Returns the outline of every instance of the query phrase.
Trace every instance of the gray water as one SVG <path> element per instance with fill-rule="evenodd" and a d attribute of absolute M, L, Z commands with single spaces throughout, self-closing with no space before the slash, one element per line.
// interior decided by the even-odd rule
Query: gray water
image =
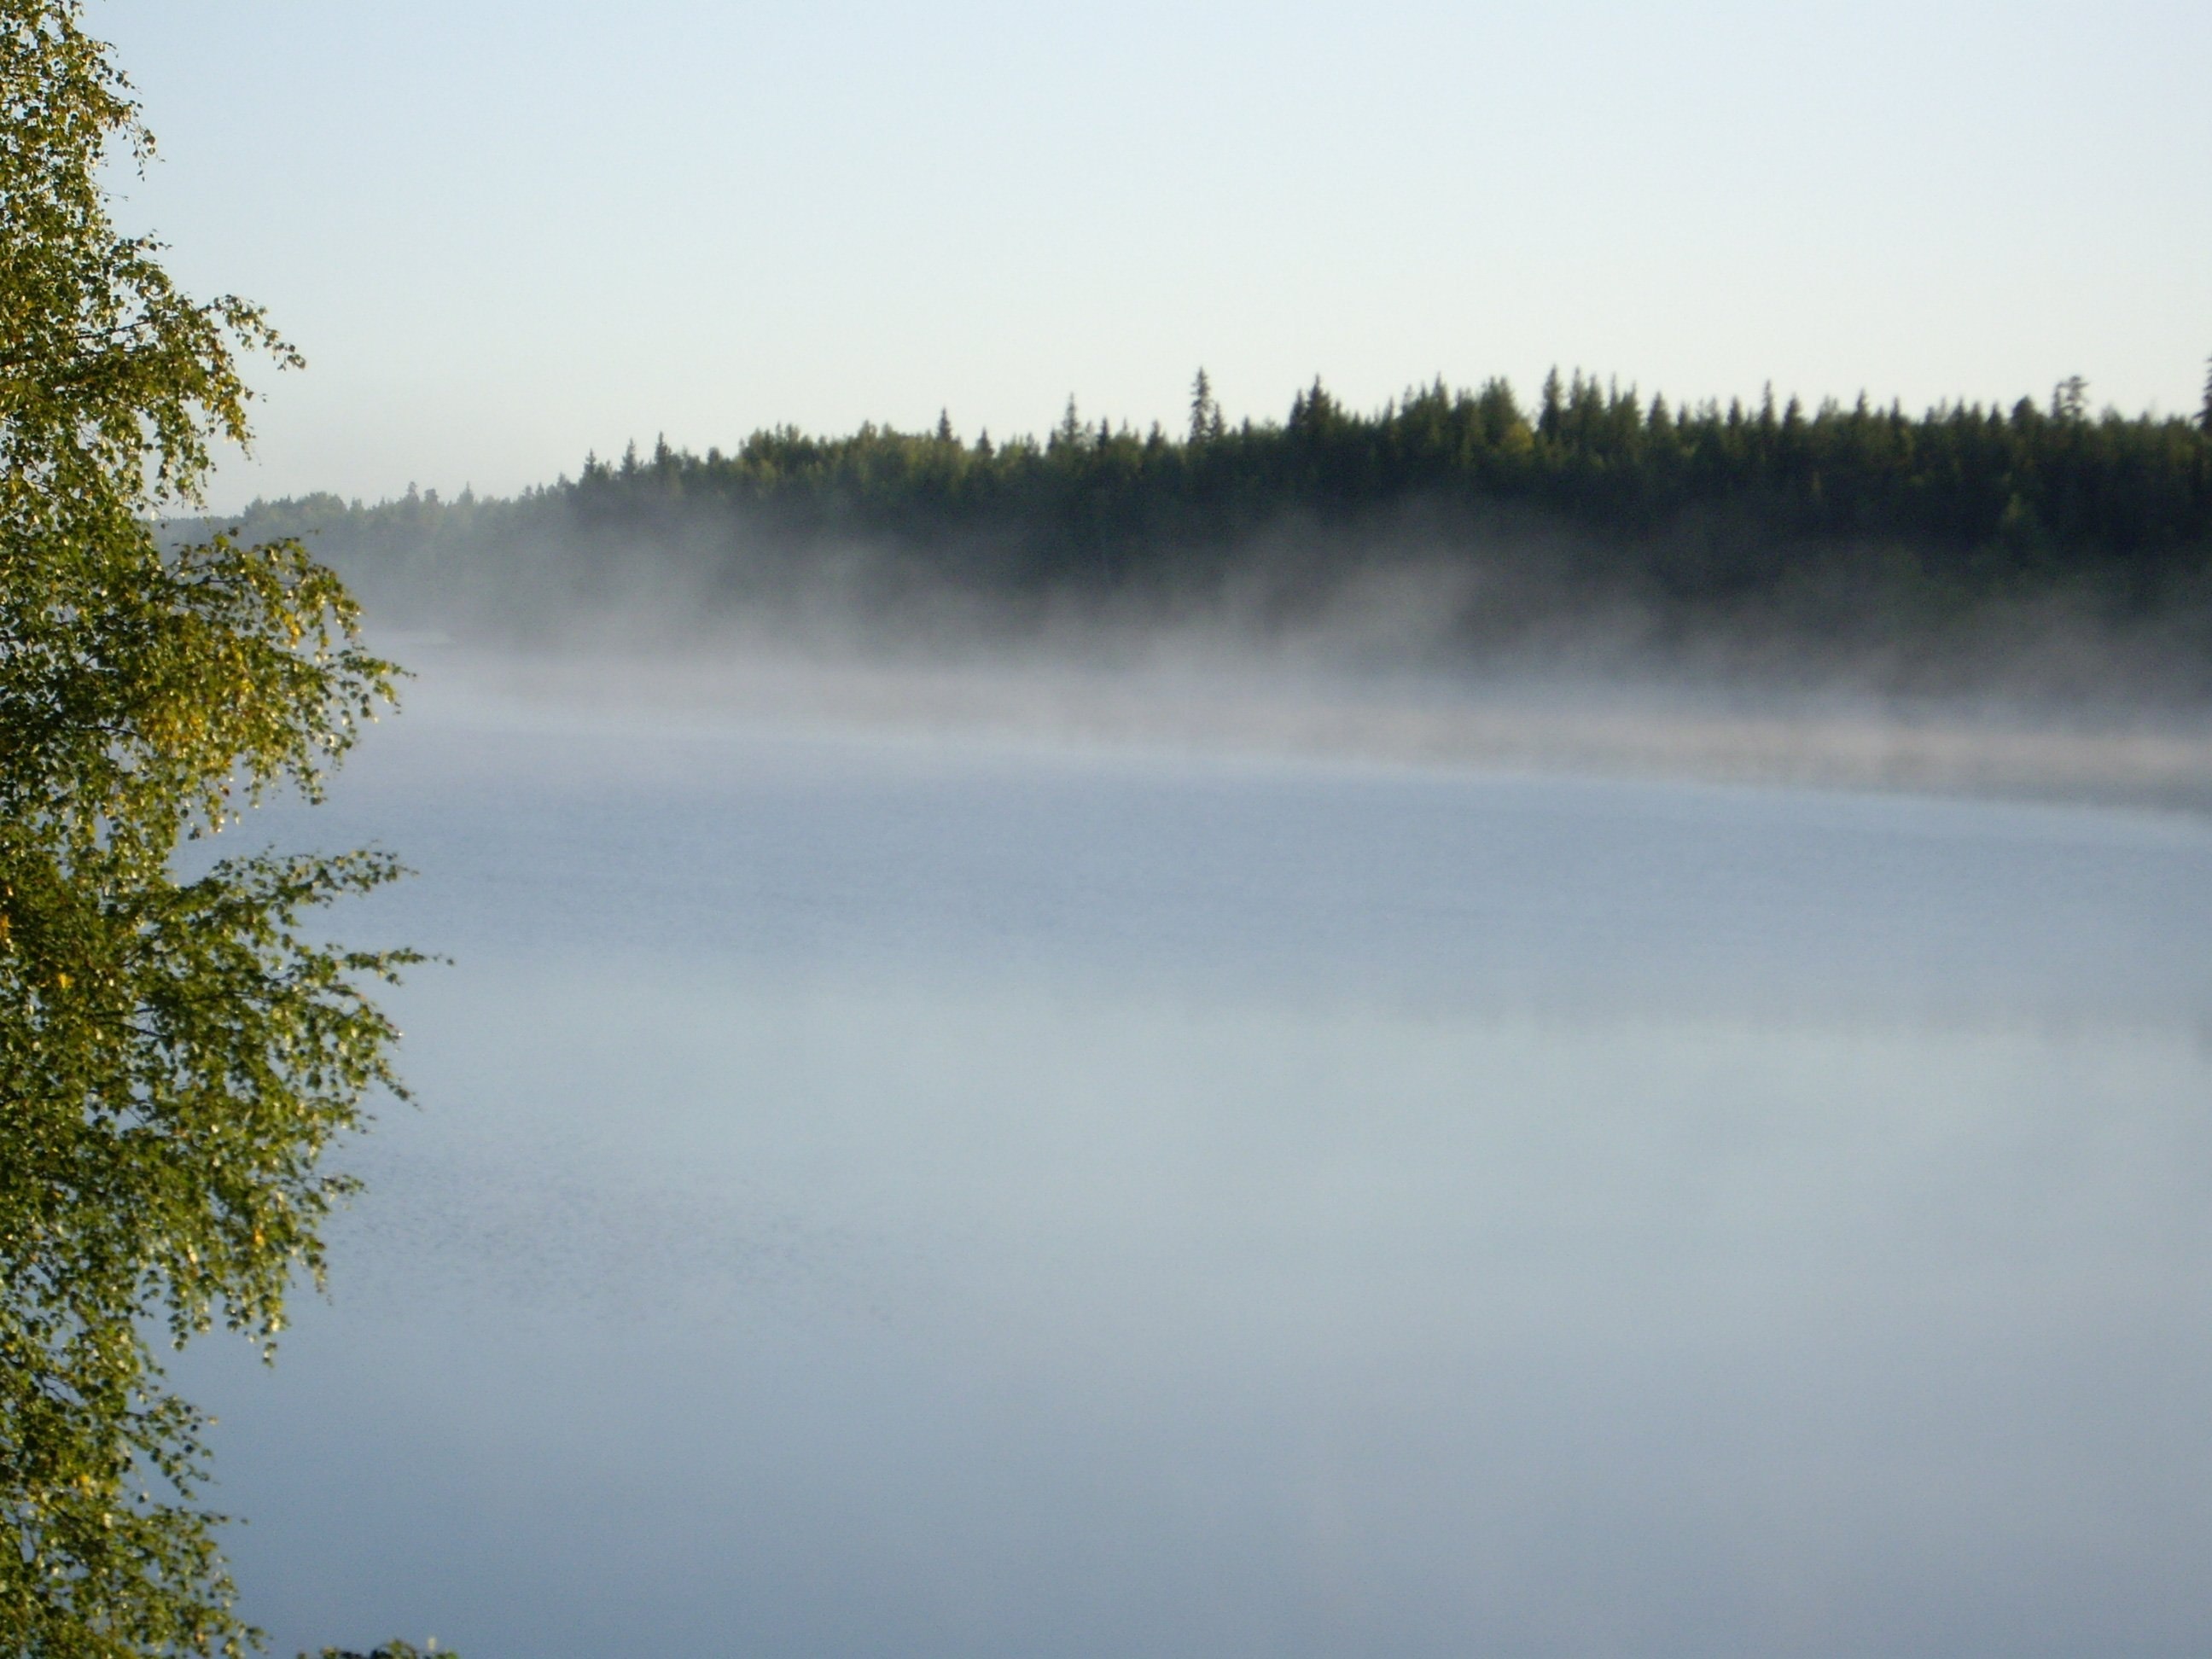
<path fill-rule="evenodd" d="M 246 1603 L 279 1651 L 401 1633 L 489 1659 L 646 1655 L 2183 1655 L 2212 1649 L 2212 835 L 2197 820 L 2107 810 L 1287 762 L 447 710 L 380 731 L 310 824 L 325 844 L 381 840 L 422 875 L 350 913 L 349 931 L 450 952 L 395 997 L 422 1110 L 392 1108 L 347 1158 L 371 1189 L 336 1228 L 331 1299 L 304 1297 L 276 1367 L 203 1344 L 181 1374 L 221 1413 L 216 1502 L 252 1519 L 229 1538 Z"/>

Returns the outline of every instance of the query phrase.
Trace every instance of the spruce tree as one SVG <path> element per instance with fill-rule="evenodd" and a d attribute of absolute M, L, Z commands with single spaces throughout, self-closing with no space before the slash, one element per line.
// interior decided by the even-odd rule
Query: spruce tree
<path fill-rule="evenodd" d="M 1194 446 L 1202 445 L 1222 434 L 1224 422 L 1219 406 L 1215 399 L 1208 374 L 1202 366 L 1195 374 L 1189 410 L 1188 442 Z"/>

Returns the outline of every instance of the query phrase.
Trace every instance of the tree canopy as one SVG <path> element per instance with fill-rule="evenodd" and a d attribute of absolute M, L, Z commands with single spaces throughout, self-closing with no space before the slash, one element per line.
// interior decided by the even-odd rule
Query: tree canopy
<path fill-rule="evenodd" d="M 348 1186 L 320 1161 L 391 1073 L 392 1025 L 362 989 L 412 958 L 328 947 L 301 931 L 307 911 L 397 873 L 386 855 L 239 856 L 180 874 L 179 843 L 217 832 L 276 787 L 319 793 L 324 774 L 392 692 L 392 667 L 362 648 L 352 597 L 296 544 L 160 546 L 154 515 L 198 501 L 215 443 L 249 437 L 240 351 L 298 361 L 256 307 L 231 295 L 197 301 L 170 283 L 154 241 L 118 234 L 100 169 L 152 155 L 129 83 L 73 0 L 0 0 L 0 1650 L 50 1659 L 237 1652 L 252 1641 L 195 1491 L 205 1471 L 199 1413 L 167 1387 L 155 1345 L 224 1324 L 270 1344 L 295 1275 L 322 1271 L 319 1224 Z"/>

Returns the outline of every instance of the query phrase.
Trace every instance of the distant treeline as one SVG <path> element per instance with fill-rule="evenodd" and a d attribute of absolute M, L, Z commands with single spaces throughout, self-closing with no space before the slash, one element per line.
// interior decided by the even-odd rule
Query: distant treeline
<path fill-rule="evenodd" d="M 1346 409 L 1316 380 L 1280 421 L 1227 422 L 1202 373 L 1181 433 L 1087 423 L 1074 405 L 1045 440 L 878 428 L 820 438 L 786 427 L 757 433 L 733 453 L 631 452 L 508 501 L 416 495 L 368 507 L 322 495 L 252 507 L 240 527 L 253 537 L 304 533 L 371 592 L 404 572 L 427 590 L 493 593 L 560 548 L 540 573 L 588 596 L 634 563 L 690 573 L 692 596 L 742 598 L 769 568 L 785 577 L 852 550 L 982 594 L 1167 598 L 1206 593 L 1257 563 L 1278 562 L 1289 586 L 1321 586 L 1377 556 L 1507 568 L 1524 612 L 1620 600 L 1691 618 L 1762 611 L 1857 633 L 2057 593 L 2118 615 L 2203 607 L 2212 586 L 2212 382 L 2198 419 L 2090 412 L 2079 380 L 2008 409 L 1949 404 L 1912 416 L 1896 405 L 1706 403 L 1680 408 L 1586 376 L 1553 374 L 1530 407 L 1502 380 L 1455 392 L 1438 381 L 1364 415 Z"/>

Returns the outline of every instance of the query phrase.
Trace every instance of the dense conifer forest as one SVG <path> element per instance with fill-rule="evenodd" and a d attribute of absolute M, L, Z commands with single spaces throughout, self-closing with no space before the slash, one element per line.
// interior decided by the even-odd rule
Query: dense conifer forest
<path fill-rule="evenodd" d="M 633 577 L 681 581 L 688 607 L 737 606 L 830 571 L 862 600 L 911 592 L 922 582 L 1008 606 L 1097 601 L 1134 611 L 1206 600 L 1243 584 L 1279 612 L 1319 602 L 1361 573 L 1395 564 L 1481 576 L 1449 592 L 1466 635 L 1631 606 L 1663 633 L 1758 626 L 1828 641 L 1932 643 L 1994 608 L 2064 604 L 2117 626 L 2154 625 L 2200 656 L 2212 643 L 2212 380 L 2197 418 L 2092 412 L 2080 380 L 2006 409 L 1960 402 L 1910 416 L 1896 404 L 1709 402 L 1683 408 L 1581 374 L 1549 376 L 1531 405 L 1502 380 L 1455 392 L 1438 380 L 1369 414 L 1347 410 L 1317 381 L 1296 397 L 1283 421 L 1228 422 L 1201 372 L 1183 430 L 1139 432 L 1085 420 L 1075 404 L 1044 440 L 866 427 L 843 437 L 764 429 L 732 452 L 632 451 L 509 501 L 416 494 L 370 507 L 325 495 L 254 505 L 236 526 L 251 538 L 301 534 L 367 592 L 422 617 L 444 607 L 514 622 L 613 601 Z"/>

